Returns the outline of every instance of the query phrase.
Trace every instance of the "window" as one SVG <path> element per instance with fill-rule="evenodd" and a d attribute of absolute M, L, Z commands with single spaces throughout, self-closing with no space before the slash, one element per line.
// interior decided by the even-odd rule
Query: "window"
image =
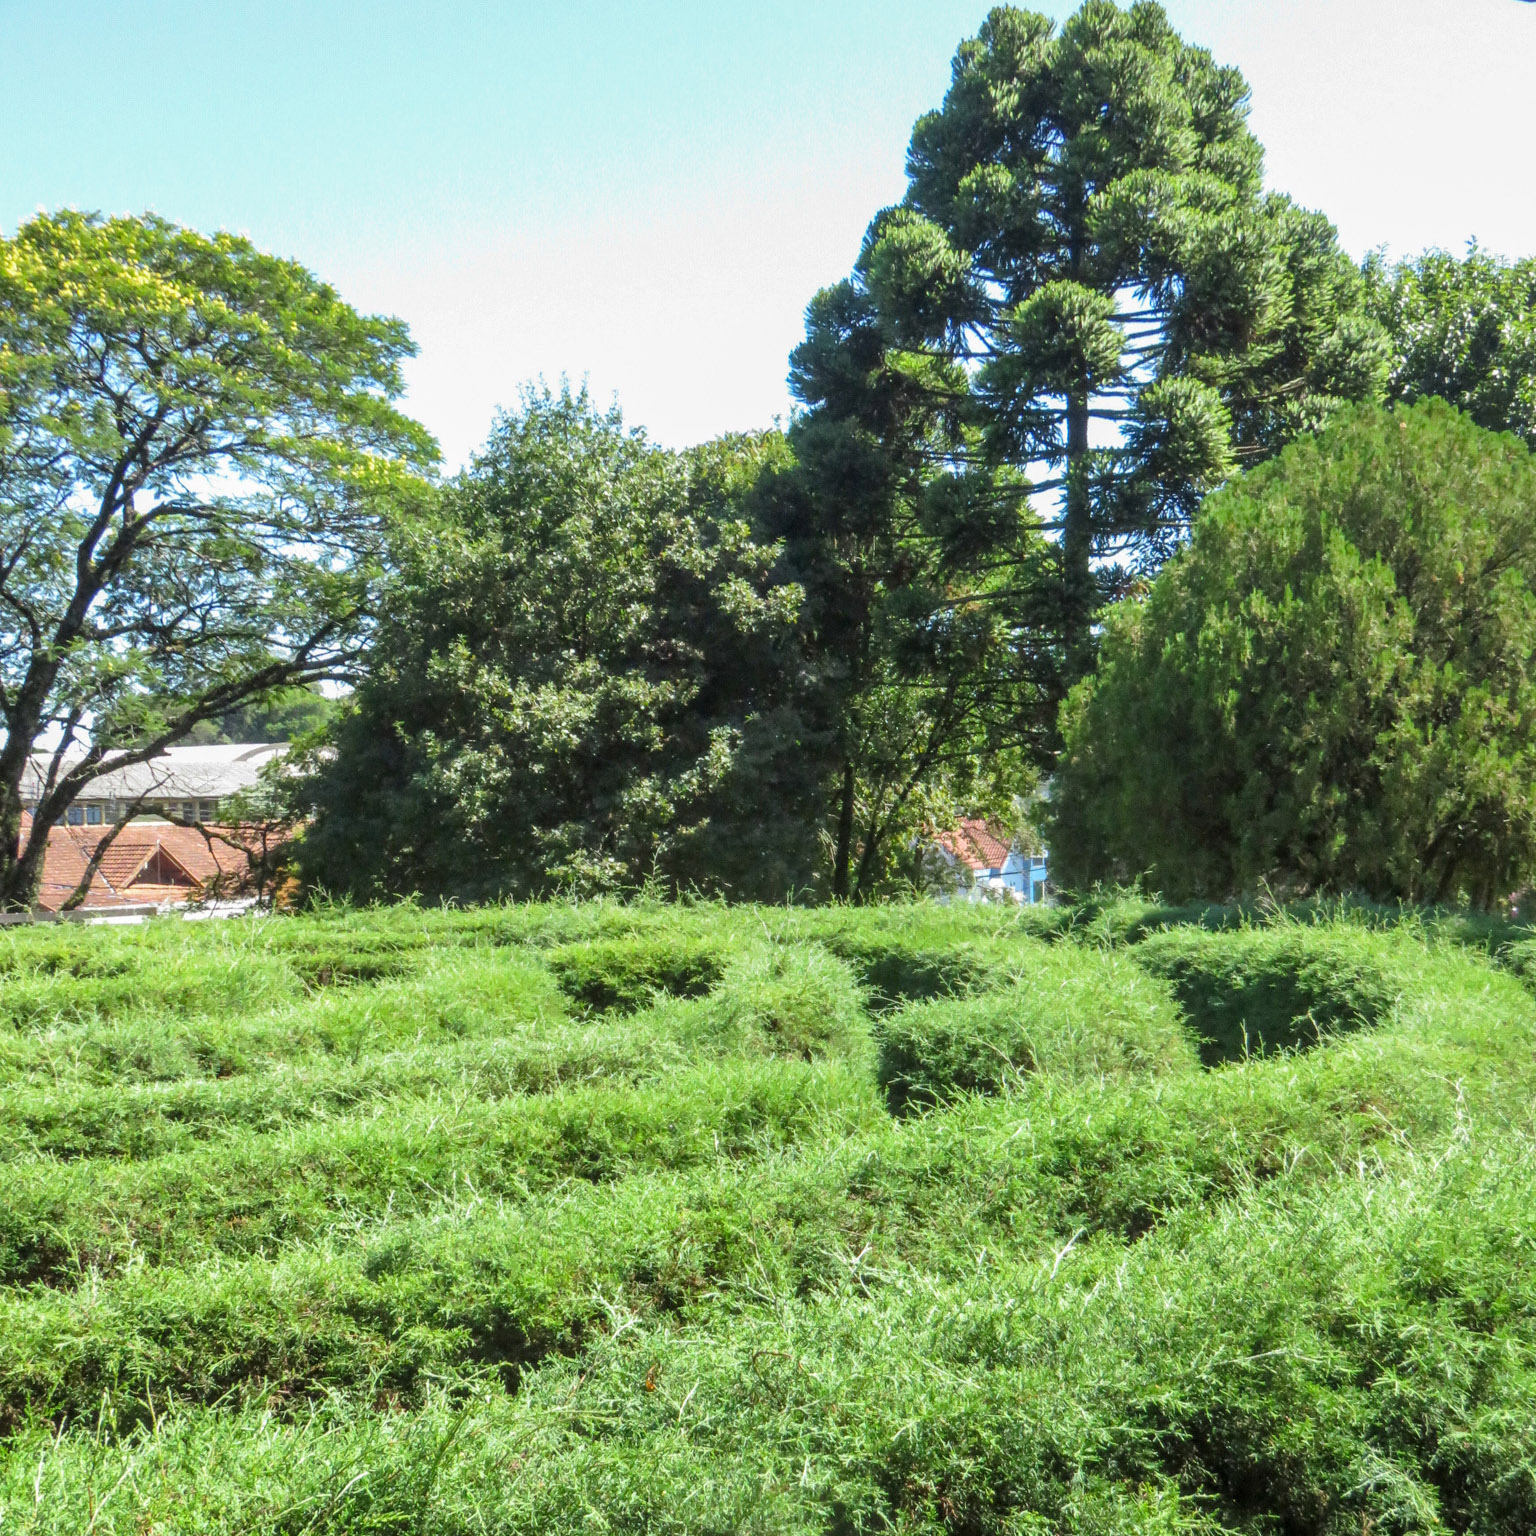
<path fill-rule="evenodd" d="M 212 821 L 216 819 L 218 811 L 218 801 L 213 799 L 199 801 L 199 820 Z"/>
<path fill-rule="evenodd" d="M 92 804 L 85 807 L 85 824 L 90 825 L 101 825 L 104 819 L 103 808 L 100 804 Z"/>
<path fill-rule="evenodd" d="M 187 821 L 195 821 L 197 817 L 197 801 L 184 801 L 180 803 L 179 814 L 181 819 Z"/>
<path fill-rule="evenodd" d="M 73 826 L 83 825 L 84 820 L 84 809 L 78 805 L 67 808 L 67 824 Z"/>

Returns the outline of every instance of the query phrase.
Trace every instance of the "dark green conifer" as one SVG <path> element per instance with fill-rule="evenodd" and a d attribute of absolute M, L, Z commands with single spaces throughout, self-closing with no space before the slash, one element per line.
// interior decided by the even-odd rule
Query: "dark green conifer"
<path fill-rule="evenodd" d="M 852 279 L 813 305 L 794 377 L 802 399 L 822 416 L 857 414 L 860 429 L 883 442 L 903 428 L 871 409 L 893 392 L 868 391 L 850 402 L 849 382 L 883 372 L 946 416 L 948 441 L 924 445 L 935 497 L 952 518 L 958 505 L 985 530 L 998 522 L 997 500 L 1028 498 L 1058 542 L 1051 596 L 1059 689 L 1091 664 L 1094 618 L 1103 599 L 1161 560 L 1180 538 L 1199 499 L 1233 472 L 1319 424 L 1338 402 L 1378 396 L 1386 362 L 1380 332 L 1362 310 L 1362 282 L 1325 219 L 1262 189 L 1262 149 L 1247 126 L 1248 90 L 1240 74 L 1180 39 L 1158 5 L 1090 0 L 1059 29 L 1045 16 L 999 7 L 958 51 L 944 105 L 917 121 L 908 153 L 908 195 L 873 220 Z M 965 475 L 963 497 L 944 479 Z"/>

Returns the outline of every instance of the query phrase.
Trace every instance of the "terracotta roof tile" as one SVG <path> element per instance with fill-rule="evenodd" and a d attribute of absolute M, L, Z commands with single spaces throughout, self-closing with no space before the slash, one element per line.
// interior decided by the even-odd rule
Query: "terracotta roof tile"
<path fill-rule="evenodd" d="M 116 891 L 126 886 L 151 858 L 155 850 L 155 844 L 146 845 L 137 841 L 129 842 L 121 838 L 104 852 L 99 868 L 100 876 Z M 89 850 L 83 850 L 85 856 L 89 857 Z"/>
<path fill-rule="evenodd" d="M 972 870 L 1002 869 L 1012 851 L 1012 841 L 1003 829 L 980 818 L 962 818 L 954 830 L 938 834 L 935 840 L 947 853 Z"/>
<path fill-rule="evenodd" d="M 103 855 L 83 905 L 93 908 L 144 904 L 181 903 L 201 895 L 216 878 L 226 896 L 242 894 L 250 874 L 246 854 L 225 839 L 255 846 L 255 833 L 241 828 L 199 828 L 147 823 L 130 825 L 122 830 Z M 96 847 L 113 829 L 109 826 L 73 827 L 65 825 L 50 830 L 38 903 L 44 910 L 57 911 L 76 888 Z M 30 816 L 23 815 L 23 837 L 30 831 Z"/>

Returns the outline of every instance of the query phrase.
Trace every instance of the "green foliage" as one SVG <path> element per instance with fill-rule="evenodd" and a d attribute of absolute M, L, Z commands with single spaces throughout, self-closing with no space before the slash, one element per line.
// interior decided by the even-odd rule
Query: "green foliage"
<path fill-rule="evenodd" d="M 774 1054 L 811 1060 L 823 1055 L 858 1061 L 868 1034 L 863 995 L 848 966 L 817 944 L 752 944 L 734 958 L 707 1007 L 711 1027 L 739 1050 L 750 1050 L 754 1040 Z"/>
<path fill-rule="evenodd" d="M 777 451 L 775 434 L 673 456 L 623 428 L 619 416 L 566 391 L 527 394 L 520 413 L 502 418 L 485 450 L 446 492 L 440 517 L 407 542 L 374 645 L 370 676 L 334 730 L 334 753 L 318 756 L 311 791 L 316 817 L 302 848 L 303 873 L 315 885 L 363 896 L 409 893 L 454 897 L 639 886 L 650 877 L 780 893 L 797 883 L 810 858 L 794 818 L 765 825 L 752 789 L 794 745 L 758 722 L 772 715 L 777 649 L 789 638 L 797 594 L 766 585 L 767 553 L 755 546 L 731 501 Z"/>
<path fill-rule="evenodd" d="M 336 714 L 337 701 L 323 694 L 316 688 L 290 688 L 227 711 L 215 719 L 203 721 L 189 733 L 186 739 L 193 743 L 289 742 L 323 729 Z"/>
<path fill-rule="evenodd" d="M 226 233 L 207 238 L 154 217 L 107 219 L 68 211 L 35 217 L 0 245 L 0 714 L 0 906 L 28 906 L 37 889 L 47 832 L 97 771 L 144 760 L 197 727 L 283 688 L 336 676 L 354 664 L 371 609 L 391 520 L 424 496 L 416 474 L 436 462 L 433 440 L 391 404 L 403 390 L 401 363 L 414 350 L 400 321 L 360 316 L 306 270 Z M 27 839 L 20 840 L 23 775 L 30 755 L 46 739 L 52 757 Z"/>
<path fill-rule="evenodd" d="M 1063 711 L 1065 751 L 1052 788 L 1052 873 L 1067 886 L 1142 875 L 1174 900 L 1255 892 L 1263 880 L 1288 891 L 1361 891 L 1378 900 L 1465 900 L 1485 909 L 1536 873 L 1535 737 L 1536 551 L 1529 509 L 1536 499 L 1536 468 L 1522 443 L 1487 433 L 1440 401 L 1412 407 L 1352 413 L 1210 499 L 1187 550 L 1161 574 L 1145 601 L 1122 607 L 1106 627 L 1102 665 Z"/>
<path fill-rule="evenodd" d="M 812 408 L 790 431 L 796 462 L 760 484 L 751 508 L 762 538 L 779 548 L 775 577 L 802 593 L 797 630 L 799 681 L 793 697 L 801 750 L 816 767 L 818 796 L 814 809 L 830 853 L 830 895 L 862 903 L 916 877 L 913 846 L 959 814 L 1010 807 L 1014 795 L 1033 787 L 1029 752 L 1038 745 L 1042 690 L 1027 637 L 1033 621 L 1030 584 L 1017 571 L 1048 560 L 1046 547 L 1016 506 L 998 505 L 964 473 L 933 473 L 955 448 L 955 420 L 943 403 L 958 381 L 932 378 L 930 370 L 880 367 L 880 343 L 858 301 L 841 289 L 812 301 L 807 340 L 791 361 L 795 388 Z"/>
<path fill-rule="evenodd" d="M 1529 932 L 1387 907 L 1179 911 L 1120 895 L 1054 914 L 911 905 L 862 911 L 613 904 L 383 909 L 129 930 L 4 930 L 1 985 L 138 986 L 101 1007 L 13 1013 L 0 1058 L 0 1516 L 32 1536 L 165 1531 L 334 1532 L 837 1531 L 1242 1533 L 1449 1530 L 1516 1536 L 1536 1523 L 1529 1426 L 1536 1306 L 1529 1264 L 1536 1002 L 1491 952 L 1515 965 Z M 713 956 L 707 991 L 637 995 L 634 1011 L 591 1012 L 566 993 L 572 955 L 601 958 L 580 974 L 633 978 L 682 953 Z M 900 1049 L 925 1114 L 894 1117 L 883 1100 L 858 971 L 882 965 L 935 996 L 883 1012 L 873 1026 L 887 1067 Z M 1248 1054 L 1203 1072 L 1195 1049 L 1212 1013 L 1301 1030 L 1331 1006 L 1330 1024 L 1297 1053 Z"/>
<path fill-rule="evenodd" d="M 1316 1046 L 1337 1033 L 1378 1024 L 1387 1016 L 1401 991 L 1392 963 L 1392 947 L 1362 932 L 1318 933 L 1298 926 L 1215 934 L 1174 927 L 1148 937 L 1133 950 L 1138 965 L 1171 982 L 1188 1022 L 1200 1039 L 1200 1056 L 1209 1067 L 1254 1054 Z"/>
<path fill-rule="evenodd" d="M 250 950 L 233 935 L 223 944 L 198 943 L 170 925 L 153 930 L 152 937 L 108 935 L 86 949 L 68 933 L 37 934 L 23 929 L 0 929 L 0 1021 L 11 1031 L 58 1025 L 109 1025 L 155 1016 L 240 1015 L 270 1007 L 301 995 L 300 978 L 278 958 Z"/>
<path fill-rule="evenodd" d="M 950 907 L 911 905 L 880 908 L 866 916 L 832 912 L 807 913 L 797 924 L 799 931 L 816 935 L 825 946 L 850 964 L 869 992 L 870 1006 L 880 1013 L 909 1000 L 962 996 L 1000 984 L 1021 961 L 1018 951 L 1021 929 L 1019 912 L 999 911 L 982 915 Z"/>
<path fill-rule="evenodd" d="M 1536 448 L 1536 258 L 1507 262 L 1472 244 L 1463 260 L 1439 250 L 1389 267 L 1377 256 L 1366 263 L 1371 307 L 1391 341 L 1390 397 L 1408 402 L 1432 395 L 1445 399 L 1490 431 L 1512 431 Z"/>
<path fill-rule="evenodd" d="M 683 997 L 700 996 L 719 978 L 722 967 L 719 951 L 707 943 L 674 939 L 641 940 L 632 938 L 594 941 L 553 949 L 547 957 L 564 990 L 579 1004 L 599 1010 L 633 1011 L 649 1002 L 656 993 Z"/>
<path fill-rule="evenodd" d="M 814 419 L 839 424 L 869 459 L 906 450 L 914 410 L 936 423 L 923 443 L 929 478 L 963 477 L 970 526 L 978 531 L 1027 516 L 1026 499 L 1055 501 L 1047 526 L 1060 535 L 1047 568 L 1024 570 L 1041 643 L 1025 669 L 1052 700 L 1092 662 L 1092 621 L 1100 599 L 1170 552 L 1203 496 L 1232 472 L 1318 425 L 1340 402 L 1378 397 L 1385 368 L 1384 341 L 1363 307 L 1363 283 L 1326 220 L 1262 189 L 1262 149 L 1247 127 L 1247 88 L 1240 75 L 1179 38 L 1158 5 L 1088 0 L 1059 27 L 1045 15 L 999 6 L 957 51 L 944 104 L 914 125 L 904 203 L 874 217 L 852 279 L 813 301 L 791 379 Z M 840 468 L 860 470 L 855 453 L 843 453 Z"/>
<path fill-rule="evenodd" d="M 967 1000 L 937 1000 L 913 1004 L 881 1020 L 877 1077 L 893 1112 L 942 1103 L 968 1092 L 997 1093 L 1023 1087 L 1026 1075 L 1041 1072 L 1087 1080 L 1189 1069 L 1194 1057 L 1182 1021 L 1165 990 L 1139 974 L 1130 961 L 1069 947 L 1046 948 L 1037 944 L 1019 952 L 1010 982 Z"/>

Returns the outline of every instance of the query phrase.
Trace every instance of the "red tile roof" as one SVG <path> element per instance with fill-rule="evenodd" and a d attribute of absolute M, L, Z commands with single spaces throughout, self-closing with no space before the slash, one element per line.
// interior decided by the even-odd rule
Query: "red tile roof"
<path fill-rule="evenodd" d="M 954 831 L 940 833 L 935 839 L 938 845 L 958 861 L 973 870 L 993 869 L 1001 870 L 1012 851 L 1013 843 L 1003 828 L 979 818 L 962 818 Z"/>
<path fill-rule="evenodd" d="M 251 836 L 240 827 L 199 829 L 166 823 L 131 823 L 121 831 L 104 854 L 82 905 L 93 908 L 179 903 L 207 895 L 235 896 L 249 893 L 250 865 L 245 854 L 230 842 L 247 844 Z M 38 903 L 44 910 L 57 911 L 75 890 L 97 845 L 113 830 L 110 826 L 57 826 L 50 830 Z M 30 816 L 23 816 L 23 838 L 30 830 Z"/>

